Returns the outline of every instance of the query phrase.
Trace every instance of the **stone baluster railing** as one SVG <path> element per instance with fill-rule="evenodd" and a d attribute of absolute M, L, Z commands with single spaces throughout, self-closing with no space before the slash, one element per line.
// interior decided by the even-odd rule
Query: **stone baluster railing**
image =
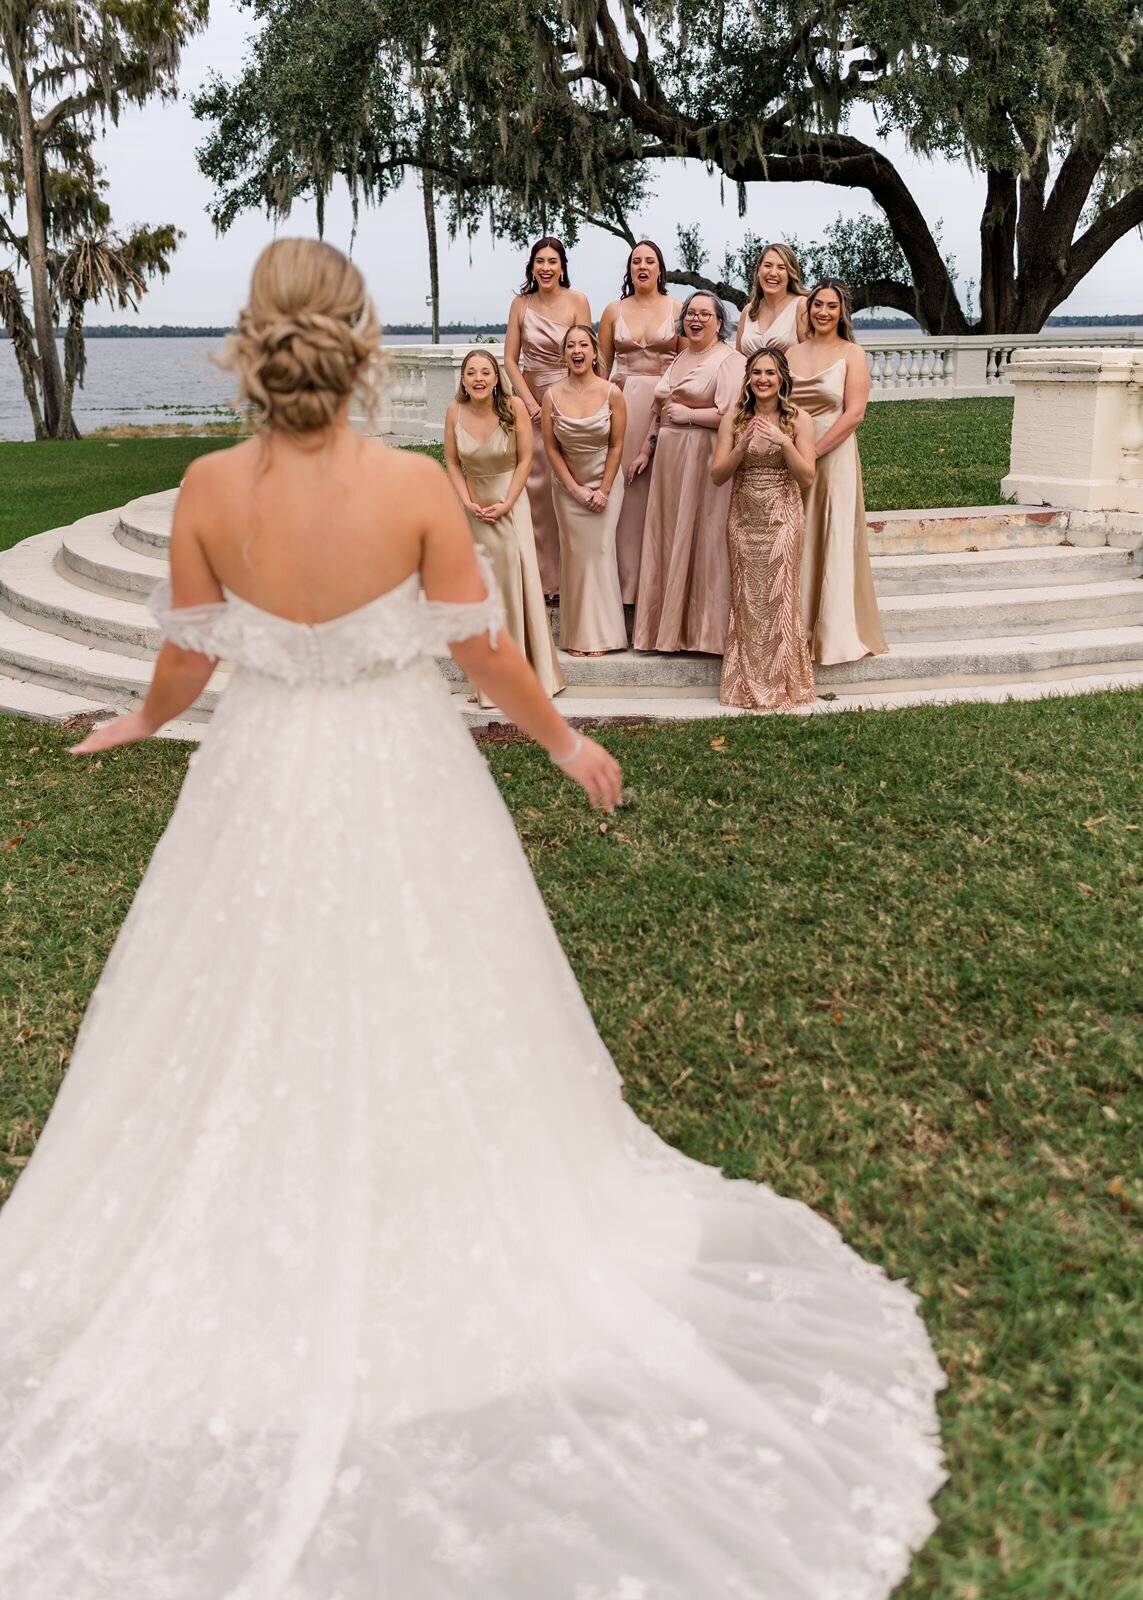
<path fill-rule="evenodd" d="M 1020 335 L 931 338 L 919 335 L 890 336 L 882 330 L 870 330 L 860 336 L 871 370 L 871 398 L 878 401 L 926 398 L 964 398 L 1011 395 L 1009 380 L 1012 363 L 1023 351 L 1066 348 L 1073 350 L 1143 347 L 1143 343 L 1133 331 L 1116 338 L 1080 336 L 1061 346 L 1058 335 Z M 438 442 L 442 439 L 444 411 L 456 392 L 465 345 L 412 345 L 390 347 L 391 373 L 377 432 L 419 441 Z M 502 346 L 489 344 L 487 350 L 502 362 Z"/>

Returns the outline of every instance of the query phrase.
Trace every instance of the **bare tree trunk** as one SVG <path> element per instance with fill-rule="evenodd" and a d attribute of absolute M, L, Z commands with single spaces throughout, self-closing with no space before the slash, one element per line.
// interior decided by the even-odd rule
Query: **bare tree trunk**
<path fill-rule="evenodd" d="M 31 285 L 33 322 L 39 359 L 43 402 L 43 426 L 45 437 L 53 439 L 59 437 L 62 401 L 63 380 L 55 337 L 51 287 L 48 265 L 40 151 L 33 114 L 30 89 L 25 78 L 16 81 L 22 155 L 28 243 L 27 260 Z"/>
<path fill-rule="evenodd" d="M 431 172 L 422 168 L 422 191 L 428 248 L 432 331 L 431 343 L 440 344 L 440 299 L 438 245 L 436 225 L 434 184 Z"/>
<path fill-rule="evenodd" d="M 986 202 L 980 225 L 981 251 L 981 274 L 980 291 L 981 313 L 979 331 L 984 334 L 1010 331 L 1016 303 L 1015 258 L 1018 211 L 1017 179 L 1014 173 L 988 170 Z"/>

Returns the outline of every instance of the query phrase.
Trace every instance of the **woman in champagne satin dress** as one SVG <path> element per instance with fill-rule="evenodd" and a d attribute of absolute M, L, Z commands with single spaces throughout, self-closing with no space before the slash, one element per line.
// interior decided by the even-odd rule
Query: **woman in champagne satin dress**
<path fill-rule="evenodd" d="M 813 421 L 790 402 L 792 382 L 784 354 L 778 347 L 763 348 L 750 357 L 740 402 L 721 422 L 711 476 L 716 484 L 734 478 L 727 533 L 731 572 L 731 610 L 719 695 L 720 703 L 760 711 L 781 710 L 813 702 L 815 690 L 800 605 L 800 573 L 804 517 L 802 490 L 813 481 L 815 467 Z"/>
<path fill-rule="evenodd" d="M 864 415 L 871 383 L 865 353 L 853 339 L 849 291 L 838 279 L 825 279 L 812 290 L 808 300 L 809 338 L 789 352 L 794 401 L 814 418 L 818 470 L 805 496 L 806 520 L 802 568 L 803 613 L 813 661 L 825 664 L 843 663 L 888 651 L 879 614 L 870 564 L 860 462 L 855 432 Z"/>
<path fill-rule="evenodd" d="M 789 245 L 780 242 L 767 245 L 760 255 L 755 268 L 753 292 L 740 317 L 736 340 L 738 350 L 746 359 L 764 347 L 790 348 L 804 338 L 808 329 L 806 310 L 806 291 L 797 257 Z"/>
<path fill-rule="evenodd" d="M 652 468 L 636 606 L 633 643 L 636 649 L 669 652 L 693 651 L 721 655 L 724 649 L 730 604 L 730 574 L 726 535 L 731 486 L 716 487 L 709 476 L 719 422 L 739 396 L 745 362 L 725 341 L 726 315 L 720 300 L 698 291 L 687 299 L 678 327 L 685 345 L 655 389 L 655 408 L 645 443 L 628 472 L 632 480 Z"/>
<path fill-rule="evenodd" d="M 667 291 L 666 269 L 662 251 L 653 241 L 639 241 L 629 254 L 620 299 L 607 305 L 600 320 L 599 339 L 604 376 L 609 373 L 622 391 L 628 412 L 622 464 L 624 478 L 641 449 L 650 425 L 655 388 L 679 350 L 677 322 L 682 306 Z M 624 604 L 635 604 L 650 477 L 645 473 L 626 484 L 617 529 L 616 542 L 620 585 Z"/>
<path fill-rule="evenodd" d="M 616 558 L 616 530 L 625 492 L 620 467 L 627 412 L 621 392 L 602 378 L 598 341 L 590 328 L 576 326 L 564 338 L 567 380 L 549 388 L 544 397 L 542 428 L 553 476 L 553 498 L 560 534 L 560 646 L 573 655 L 598 655 L 627 647 L 627 633 Z"/>
<path fill-rule="evenodd" d="M 471 350 L 463 360 L 457 396 L 446 412 L 444 442 L 447 470 L 466 512 L 475 541 L 490 560 L 504 610 L 506 628 L 534 670 L 546 694 L 556 695 L 565 687 L 551 633 L 536 555 L 528 497 L 523 488 L 531 465 L 532 426 L 522 400 L 506 394 L 496 359 L 487 351 Z M 478 692 L 479 705 L 489 709 L 494 702 Z"/>
<path fill-rule="evenodd" d="M 541 405 L 546 389 L 566 376 L 561 344 L 568 328 L 575 323 L 591 324 L 591 312 L 586 296 L 570 288 L 566 250 L 561 240 L 546 235 L 532 246 L 523 284 L 510 309 L 504 348 L 504 367 L 514 392 L 525 403 L 534 429 L 532 463 L 527 486 L 543 593 L 550 598 L 559 594 L 559 534 L 552 499 L 552 474 L 541 436 Z"/>

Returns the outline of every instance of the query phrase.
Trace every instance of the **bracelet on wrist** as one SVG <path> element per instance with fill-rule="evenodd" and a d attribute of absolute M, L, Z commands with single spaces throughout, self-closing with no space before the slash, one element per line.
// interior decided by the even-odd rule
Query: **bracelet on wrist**
<path fill-rule="evenodd" d="M 563 769 L 569 766 L 581 752 L 583 745 L 583 740 L 579 733 L 572 729 L 568 729 L 572 734 L 573 744 L 569 752 L 561 757 L 556 756 L 553 752 L 549 752 L 549 757 L 553 764 Z"/>

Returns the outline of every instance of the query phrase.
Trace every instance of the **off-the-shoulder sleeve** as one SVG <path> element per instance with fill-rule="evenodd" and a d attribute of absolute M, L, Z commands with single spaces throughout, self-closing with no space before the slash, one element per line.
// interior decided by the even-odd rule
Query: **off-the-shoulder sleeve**
<path fill-rule="evenodd" d="M 200 653 L 218 660 L 223 655 L 222 640 L 222 624 L 228 612 L 227 602 L 223 601 L 175 609 L 172 605 L 170 579 L 164 578 L 153 589 L 147 599 L 147 607 L 157 623 L 164 639 L 183 649 Z"/>
<path fill-rule="evenodd" d="M 737 401 L 741 393 L 745 372 L 745 358 L 734 349 L 729 349 L 725 358 L 720 365 L 716 378 L 714 403 L 720 414 L 725 414 Z"/>
<path fill-rule="evenodd" d="M 504 607 L 490 562 L 484 552 L 478 549 L 475 553 L 485 590 L 485 600 L 474 602 L 455 602 L 423 598 L 418 607 L 419 621 L 424 622 L 424 642 L 432 654 L 445 654 L 450 645 L 487 632 L 491 648 L 496 648 L 504 620 Z"/>

